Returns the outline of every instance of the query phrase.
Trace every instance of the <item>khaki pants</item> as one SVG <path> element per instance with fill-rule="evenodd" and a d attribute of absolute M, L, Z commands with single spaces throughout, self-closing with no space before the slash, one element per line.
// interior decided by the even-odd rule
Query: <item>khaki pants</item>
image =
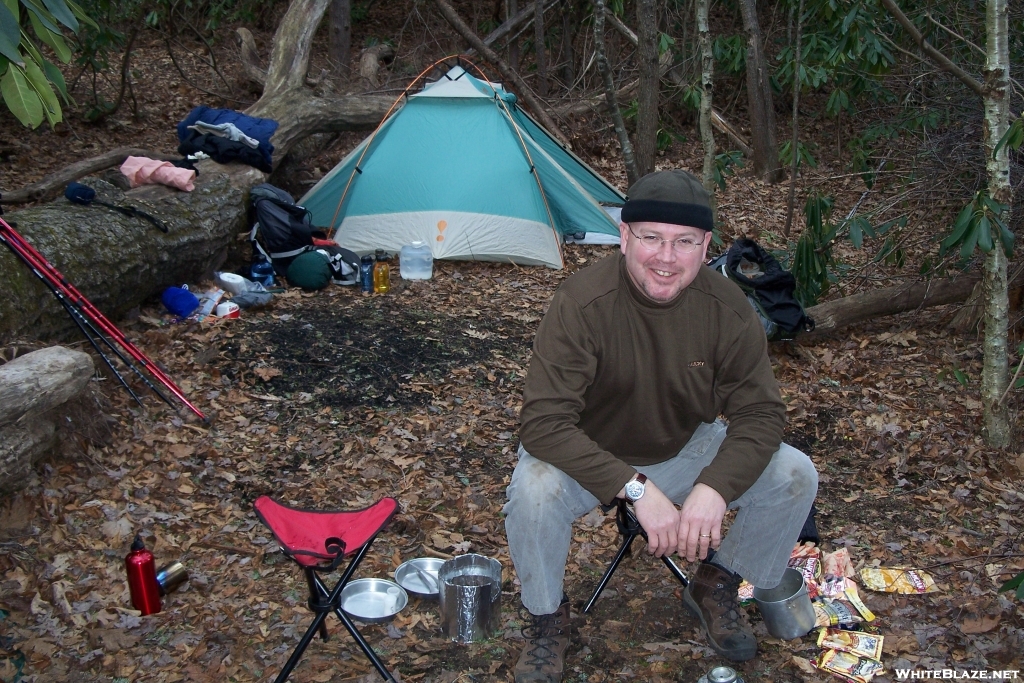
<path fill-rule="evenodd" d="M 563 594 L 563 582 L 574 520 L 586 514 L 600 503 L 597 499 L 561 470 L 532 456 L 520 445 L 518 462 L 507 490 L 508 501 L 503 510 L 510 552 L 522 589 L 522 603 L 534 615 L 552 614 L 557 609 Z M 817 491 L 817 474 L 812 462 L 805 454 L 783 443 L 758 480 L 728 508 L 739 510 L 715 557 L 715 562 L 734 571 L 756 586 L 770 589 L 780 582 L 792 550 L 809 512 Z M 714 458 L 726 435 L 726 425 L 720 421 L 699 427 L 684 448 L 672 459 L 654 465 L 638 467 L 668 497 L 678 505 L 684 501 L 700 473 Z"/>

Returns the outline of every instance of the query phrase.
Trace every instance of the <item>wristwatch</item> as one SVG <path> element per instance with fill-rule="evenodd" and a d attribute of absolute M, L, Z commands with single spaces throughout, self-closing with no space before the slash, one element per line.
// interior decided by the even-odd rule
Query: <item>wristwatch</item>
<path fill-rule="evenodd" d="M 641 473 L 637 473 L 634 478 L 627 482 L 624 487 L 624 494 L 627 502 L 634 503 L 642 498 L 645 492 L 645 484 L 647 480 L 647 476 Z"/>

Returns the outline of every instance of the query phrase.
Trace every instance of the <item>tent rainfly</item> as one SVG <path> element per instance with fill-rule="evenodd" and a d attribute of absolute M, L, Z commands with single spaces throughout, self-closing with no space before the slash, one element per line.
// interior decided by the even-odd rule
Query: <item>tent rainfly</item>
<path fill-rule="evenodd" d="M 622 205 L 625 197 L 519 108 L 515 96 L 496 84 L 475 78 L 458 65 L 440 79 L 425 86 L 299 200 L 311 212 L 313 225 L 331 230 L 338 244 L 361 255 L 380 249 L 393 253 L 416 239 L 430 245 L 435 259 L 499 261 L 561 268 L 563 236 L 586 232 L 618 235 L 618 227 L 600 205 Z"/>

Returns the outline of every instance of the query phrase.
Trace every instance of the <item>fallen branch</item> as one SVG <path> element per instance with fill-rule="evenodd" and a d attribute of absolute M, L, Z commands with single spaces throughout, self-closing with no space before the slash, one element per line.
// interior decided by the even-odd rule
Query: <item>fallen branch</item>
<path fill-rule="evenodd" d="M 143 149 L 128 147 L 121 147 L 87 159 L 74 163 L 23 188 L 3 194 L 2 201 L 6 204 L 14 204 L 40 201 L 56 196 L 63 191 L 67 184 L 92 173 L 122 164 L 128 156 L 140 156 L 163 160 L 173 160 L 181 157 Z"/>
<path fill-rule="evenodd" d="M 514 37 L 513 32 L 521 33 L 533 23 L 536 13 L 535 2 L 527 5 L 513 16 L 504 22 L 488 35 L 482 39 L 483 45 L 490 46 L 506 37 Z M 544 0 L 545 12 L 561 0 Z M 470 57 L 477 52 L 475 48 L 471 48 L 464 53 Z"/>
<path fill-rule="evenodd" d="M 504 78 L 514 86 L 517 92 L 517 96 L 525 102 L 534 113 L 541 125 L 558 138 L 560 142 L 568 148 L 572 148 L 569 141 L 548 114 L 546 109 L 532 94 L 527 86 L 520 78 L 496 53 L 483 43 L 479 37 L 469 28 L 453 8 L 444 0 L 434 0 L 446 21 L 485 59 L 498 69 Z"/>
<path fill-rule="evenodd" d="M 982 83 L 968 74 L 930 44 L 913 23 L 902 11 L 893 0 L 881 0 L 883 5 L 927 56 L 942 69 L 955 76 L 966 86 L 982 98 L 986 97 L 985 87 Z"/>
<path fill-rule="evenodd" d="M 978 273 L 970 273 L 955 278 L 926 281 L 907 286 L 901 286 L 874 290 L 831 301 L 809 308 L 806 313 L 815 320 L 815 330 L 802 336 L 803 339 L 827 333 L 848 325 L 874 318 L 935 306 L 961 302 L 967 299 L 980 277 Z"/>

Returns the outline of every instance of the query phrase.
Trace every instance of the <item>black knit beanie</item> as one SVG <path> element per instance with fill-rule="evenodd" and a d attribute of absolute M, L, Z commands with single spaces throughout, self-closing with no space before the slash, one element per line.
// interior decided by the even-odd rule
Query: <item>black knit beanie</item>
<path fill-rule="evenodd" d="M 695 227 L 707 231 L 712 231 L 714 226 L 709 196 L 699 180 L 687 171 L 676 169 L 651 173 L 636 181 L 628 190 L 628 197 L 621 213 L 621 220 L 626 223 L 641 222 L 656 222 Z"/>

